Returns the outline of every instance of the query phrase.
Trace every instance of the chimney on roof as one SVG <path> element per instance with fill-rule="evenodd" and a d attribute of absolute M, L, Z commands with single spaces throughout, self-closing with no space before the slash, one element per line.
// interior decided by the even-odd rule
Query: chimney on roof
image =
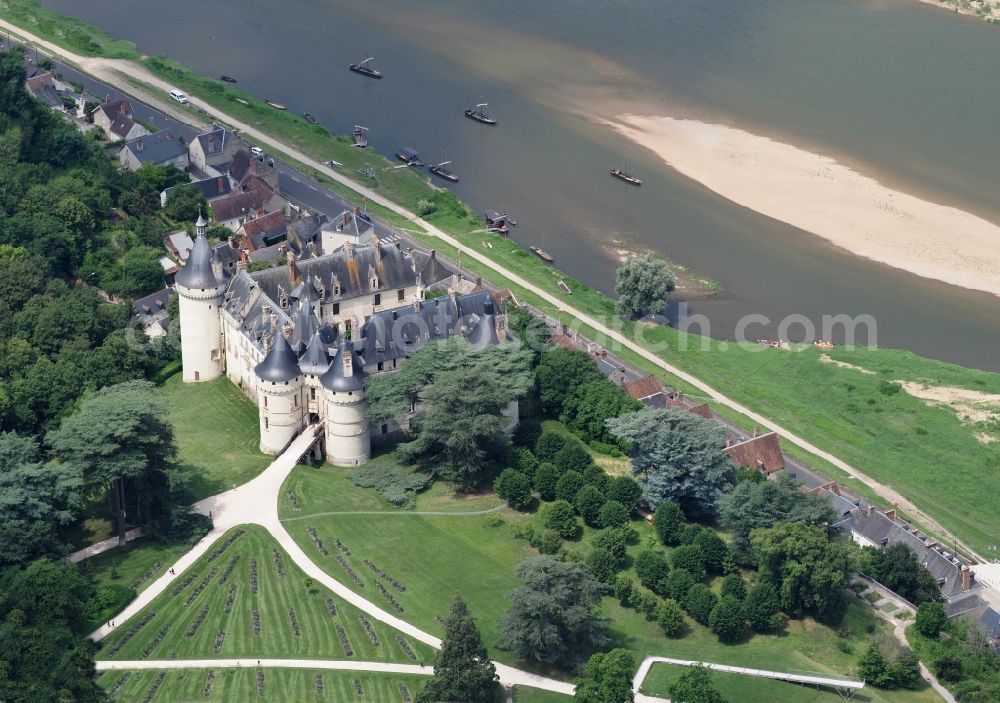
<path fill-rule="evenodd" d="M 874 504 L 868 504 L 867 507 L 867 516 L 871 517 L 875 512 L 876 508 Z"/>
<path fill-rule="evenodd" d="M 294 251 L 287 251 L 286 254 L 287 266 L 289 285 L 293 287 L 298 283 L 300 278 L 295 259 Z"/>
<path fill-rule="evenodd" d="M 381 242 L 377 235 L 373 235 L 373 240 L 372 238 L 375 253 L 376 261 L 381 264 L 382 254 L 382 247 Z"/>
<path fill-rule="evenodd" d="M 119 102 L 119 114 L 123 116 L 127 114 L 126 104 L 124 100 L 120 101 Z"/>
<path fill-rule="evenodd" d="M 346 240 L 343 246 L 345 255 L 345 256 L 353 258 L 354 254 L 353 244 L 350 240 Z"/>
<path fill-rule="evenodd" d="M 230 234 L 227 238 L 229 246 L 234 249 L 236 248 L 236 241 L 234 235 Z"/>
<path fill-rule="evenodd" d="M 343 357 L 343 374 L 344 378 L 349 378 L 353 376 L 353 361 L 352 359 L 353 355 L 345 346 Z"/>
<path fill-rule="evenodd" d="M 135 143 L 137 152 L 142 152 L 144 147 L 143 139 L 140 137 Z"/>
<path fill-rule="evenodd" d="M 759 425 L 755 425 L 753 433 L 753 437 L 758 437 L 760 434 L 760 427 Z"/>
<path fill-rule="evenodd" d="M 341 225 L 345 227 L 348 223 L 349 214 L 347 210 L 346 210 L 342 212 Z"/>
<path fill-rule="evenodd" d="M 963 591 L 967 591 L 971 588 L 972 584 L 972 576 L 973 578 L 972 570 L 966 565 L 961 566 L 961 576 L 962 580 L 961 583 Z"/>
<path fill-rule="evenodd" d="M 886 518 L 895 523 L 896 521 L 896 515 L 895 504 L 892 509 L 885 511 Z"/>

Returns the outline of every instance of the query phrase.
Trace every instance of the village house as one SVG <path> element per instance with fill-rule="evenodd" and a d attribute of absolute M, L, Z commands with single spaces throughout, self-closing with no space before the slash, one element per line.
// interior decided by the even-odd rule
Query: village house
<path fill-rule="evenodd" d="M 150 339 L 164 336 L 169 330 L 169 317 L 168 308 L 170 300 L 175 294 L 173 290 L 168 287 L 137 300 L 133 304 L 133 312 L 137 317 L 143 330 Z"/>
<path fill-rule="evenodd" d="M 134 120 L 134 111 L 129 101 L 125 99 L 121 99 L 102 103 L 92 114 L 94 124 L 103 130 L 109 140 L 114 141 L 128 140 L 149 134 L 149 130 Z"/>
<path fill-rule="evenodd" d="M 134 171 L 138 170 L 143 164 L 149 163 L 166 166 L 174 166 L 179 169 L 184 170 L 188 168 L 189 163 L 187 150 L 184 145 L 182 140 L 174 134 L 172 130 L 166 129 L 155 133 L 141 136 L 128 140 L 118 155 L 122 166 Z"/>
<path fill-rule="evenodd" d="M 51 73 L 41 73 L 26 79 L 26 86 L 28 91 L 32 96 L 48 105 L 51 109 L 61 112 L 65 112 L 66 107 L 60 96 L 59 88 L 62 86 L 57 86 L 57 82 Z"/>
<path fill-rule="evenodd" d="M 240 150 L 245 150 L 245 143 L 220 125 L 212 125 L 211 129 L 205 133 L 196 136 L 188 146 L 188 154 L 191 165 L 209 175 L 223 175 L 224 171 L 219 169 L 230 163 Z"/>
<path fill-rule="evenodd" d="M 161 191 L 160 196 L 161 206 L 165 206 L 170 195 L 175 189 L 190 185 L 200 192 L 209 203 L 217 199 L 225 197 L 232 193 L 232 185 L 230 179 L 222 175 L 192 181 L 189 183 L 180 184 Z"/>

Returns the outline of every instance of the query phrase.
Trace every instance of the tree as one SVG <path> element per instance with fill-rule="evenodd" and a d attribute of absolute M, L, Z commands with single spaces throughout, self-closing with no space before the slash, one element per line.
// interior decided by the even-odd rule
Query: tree
<path fill-rule="evenodd" d="M 725 699 L 712 684 L 710 671 L 702 666 L 693 666 L 685 670 L 668 688 L 670 699 L 673 703 L 726 703 Z"/>
<path fill-rule="evenodd" d="M 576 536 L 578 529 L 575 512 L 571 504 L 564 500 L 558 500 L 544 507 L 542 513 L 544 526 L 554 531 L 565 539 L 570 539 Z"/>
<path fill-rule="evenodd" d="M 517 510 L 523 510 L 529 506 L 532 500 L 531 483 L 527 476 L 516 469 L 508 468 L 503 471 L 494 482 L 494 491 L 512 507 Z"/>
<path fill-rule="evenodd" d="M 615 559 L 616 567 L 620 568 L 625 562 L 627 545 L 628 541 L 627 529 L 607 527 L 598 532 L 592 540 L 592 545 L 596 548 L 606 549 Z"/>
<path fill-rule="evenodd" d="M 183 475 L 175 465 L 176 446 L 165 403 L 151 382 L 133 381 L 104 388 L 84 398 L 75 412 L 64 419 L 57 430 L 49 433 L 47 440 L 62 464 L 82 477 L 82 489 L 94 497 L 110 489 L 120 545 L 125 544 L 126 506 L 133 523 L 168 528 L 176 519 L 175 510 L 187 514 L 187 508 L 180 507 L 182 498 L 177 492 L 183 487 Z"/>
<path fill-rule="evenodd" d="M 94 657 L 97 647 L 82 636 L 86 625 L 84 607 L 92 591 L 75 565 L 65 561 L 42 559 L 32 563 L 22 570 L 9 570 L 0 588 L 0 643 L 3 643 L 0 668 L 0 699 L 15 701 L 76 701 L 82 703 L 95 703 L 106 700 L 105 692 L 97 685 Z"/>
<path fill-rule="evenodd" d="M 908 647 L 903 647 L 894 660 L 890 662 L 886 669 L 887 674 L 892 680 L 895 686 L 912 690 L 920 688 L 923 683 L 918 659 L 912 650 Z"/>
<path fill-rule="evenodd" d="M 664 583 L 664 591 L 667 596 L 682 603 L 686 597 L 689 590 L 696 582 L 693 576 L 686 569 L 676 569 L 671 570 Z"/>
<path fill-rule="evenodd" d="M 778 585 L 782 610 L 797 618 L 808 612 L 827 622 L 833 623 L 841 619 L 846 609 L 844 592 L 854 567 L 851 545 L 843 541 L 831 541 L 823 529 L 800 523 L 787 523 L 766 530 L 756 529 L 749 534 L 753 553 L 760 565 L 760 573 Z"/>
<path fill-rule="evenodd" d="M 583 565 L 561 561 L 549 556 L 540 556 L 525 561 L 518 565 L 516 574 L 524 583 L 508 595 L 512 606 L 499 620 L 500 647 L 513 652 L 516 656 L 556 665 L 566 665 L 576 660 L 583 651 L 602 646 L 607 642 L 603 622 L 597 610 L 605 588 Z"/>
<path fill-rule="evenodd" d="M 563 473 L 573 470 L 582 473 L 588 467 L 593 464 L 593 460 L 590 454 L 577 442 L 573 440 L 567 440 L 562 447 L 556 453 L 552 460 L 557 469 Z"/>
<path fill-rule="evenodd" d="M 617 648 L 607 653 L 597 653 L 591 656 L 586 665 L 584 678 L 578 680 L 573 700 L 577 703 L 631 703 L 635 700 L 632 688 L 632 679 L 636 669 L 636 663 L 633 655 L 629 650 Z"/>
<path fill-rule="evenodd" d="M 780 610 L 780 598 L 777 590 L 773 584 L 765 580 L 752 587 L 747 595 L 744 606 L 748 621 L 753 629 L 761 633 L 776 631 L 781 625 L 781 620 L 778 614 Z"/>
<path fill-rule="evenodd" d="M 543 500 L 549 501 L 555 498 L 556 485 L 560 476 L 558 471 L 552 463 L 544 462 L 538 466 L 535 473 L 534 480 L 534 485 L 535 489 Z"/>
<path fill-rule="evenodd" d="M 602 467 L 594 463 L 592 463 L 583 470 L 582 474 L 587 485 L 590 485 L 598 489 L 602 494 L 606 495 L 611 481 L 611 477 L 607 473 Z"/>
<path fill-rule="evenodd" d="M 720 500 L 720 522 L 732 532 L 733 540 L 732 551 L 738 563 L 752 565 L 753 561 L 749 540 L 750 532 L 755 529 L 772 527 L 783 522 L 801 522 L 808 525 L 823 526 L 834 523 L 836 515 L 830 501 L 823 495 L 801 493 L 798 485 L 792 478 L 782 474 L 775 480 L 757 483 L 741 482 Z"/>
<path fill-rule="evenodd" d="M 172 221 L 185 223 L 192 222 L 201 214 L 207 216 L 209 212 L 208 204 L 201 192 L 192 185 L 181 185 L 172 189 L 168 195 L 164 208 L 164 212 Z"/>
<path fill-rule="evenodd" d="M 623 504 L 616 500 L 607 500 L 601 507 L 599 513 L 598 522 L 599 526 L 606 528 L 614 528 L 624 526 L 629 522 L 630 516 L 629 512 Z"/>
<path fill-rule="evenodd" d="M 575 507 L 587 525 L 597 527 L 601 526 L 600 517 L 601 510 L 605 502 L 605 497 L 601 491 L 592 485 L 587 484 L 581 487 L 575 497 Z"/>
<path fill-rule="evenodd" d="M 717 596 L 705 585 L 700 583 L 696 583 L 689 588 L 684 600 L 684 606 L 689 615 L 702 625 L 709 625 L 710 616 L 718 601 Z"/>
<path fill-rule="evenodd" d="M 517 464 L 516 468 L 526 475 L 532 481 L 535 473 L 539 464 L 537 459 L 531 450 L 525 447 L 516 447 L 515 451 L 517 459 Z"/>
<path fill-rule="evenodd" d="M 723 597 L 730 596 L 742 603 L 747 598 L 747 591 L 745 582 L 738 573 L 729 573 L 723 580 L 720 590 L 720 595 Z"/>
<path fill-rule="evenodd" d="M 403 416 L 415 402 L 422 406 L 410 422 L 415 439 L 398 447 L 397 453 L 402 461 L 418 464 L 464 490 L 475 487 L 491 468 L 491 458 L 508 456 L 509 440 L 505 433 L 510 420 L 501 414 L 512 401 L 525 393 L 531 386 L 530 353 L 514 344 L 505 344 L 474 351 L 463 339 L 452 338 L 444 345 L 428 345 L 413 353 L 405 364 L 394 373 L 374 375 L 366 380 L 370 417 L 376 421 Z"/>
<path fill-rule="evenodd" d="M 624 606 L 628 605 L 635 590 L 635 582 L 625 574 L 619 574 L 616 578 L 613 585 L 613 596 L 618 599 L 620 604 Z"/>
<path fill-rule="evenodd" d="M 564 435 L 548 430 L 543 430 L 537 440 L 535 447 L 535 454 L 540 462 L 554 462 L 556 456 L 564 447 L 568 443 Z"/>
<path fill-rule="evenodd" d="M 653 524 L 658 536 L 663 544 L 670 546 L 680 544 L 680 535 L 685 523 L 685 517 L 679 505 L 675 502 L 668 500 L 660 503 L 655 510 Z"/>
<path fill-rule="evenodd" d="M 674 550 L 671 555 L 671 561 L 674 568 L 685 570 L 693 576 L 696 581 L 700 581 L 704 579 L 707 573 L 705 566 L 705 556 L 701 549 L 693 545 L 681 545 Z"/>
<path fill-rule="evenodd" d="M 630 515 L 638 509 L 642 494 L 642 488 L 631 476 L 616 476 L 611 479 L 606 492 L 608 499 L 620 502 L 623 505 Z"/>
<path fill-rule="evenodd" d="M 915 625 L 917 630 L 924 636 L 932 639 L 936 639 L 947 621 L 947 615 L 942 604 L 936 601 L 926 601 L 918 607 L 916 614 Z"/>
<path fill-rule="evenodd" d="M 571 503 L 575 502 L 577 494 L 585 485 L 585 481 L 581 473 L 571 470 L 562 474 L 556 484 L 555 491 L 555 495 L 557 499 L 566 501 Z"/>
<path fill-rule="evenodd" d="M 416 703 L 436 703 L 440 701 L 467 701 L 471 703 L 494 703 L 499 689 L 499 680 L 493 663 L 472 618 L 469 608 L 459 594 L 452 601 L 450 612 L 444 623 L 444 635 L 441 648 L 435 656 L 433 677 L 416 697 Z"/>
<path fill-rule="evenodd" d="M 702 530 L 691 544 L 701 552 L 705 569 L 709 574 L 721 575 L 726 558 L 729 554 L 729 548 L 719 535 L 713 530 L 707 528 Z"/>
<path fill-rule="evenodd" d="M 576 386 L 602 377 L 594 362 L 586 352 L 558 347 L 542 354 L 540 361 L 536 370 L 536 376 L 539 393 L 539 400 L 544 412 L 553 417 L 559 417 L 562 413 L 565 400 Z"/>
<path fill-rule="evenodd" d="M 530 449 L 534 448 L 542 432 L 542 426 L 538 421 L 530 418 L 524 418 L 519 421 L 512 435 L 512 441 L 514 445 L 520 448 Z"/>
<path fill-rule="evenodd" d="M 657 623 L 661 628 L 666 636 L 671 637 L 676 637 L 684 630 L 685 622 L 683 610 L 677 601 L 671 598 L 667 598 L 661 603 L 657 611 Z"/>
<path fill-rule="evenodd" d="M 871 685 L 884 688 L 892 685 L 892 680 L 887 671 L 887 663 L 881 649 L 877 643 L 873 642 L 865 651 L 858 663 L 858 675 Z"/>
<path fill-rule="evenodd" d="M 621 388 L 602 376 L 576 385 L 564 399 L 562 411 L 558 418 L 587 441 L 615 442 L 609 433 L 605 423 L 608 419 L 617 417 L 640 409 L 644 406 Z"/>
<path fill-rule="evenodd" d="M 665 592 L 665 580 L 670 571 L 670 566 L 666 554 L 660 550 L 647 550 L 640 551 L 635 560 L 635 567 L 636 573 L 643 585 L 657 593 L 661 594 Z"/>
<path fill-rule="evenodd" d="M 742 603 L 734 597 L 729 595 L 723 595 L 709 614 L 709 625 L 721 642 L 728 643 L 734 643 L 740 640 L 744 633 L 746 625 L 746 617 Z"/>
<path fill-rule="evenodd" d="M 864 550 L 862 557 L 862 570 L 874 579 L 905 598 L 919 605 L 927 601 L 938 600 L 942 597 L 940 589 L 935 578 L 925 566 L 921 564 L 913 550 L 906 543 L 898 542 L 883 549 L 871 548 Z"/>
<path fill-rule="evenodd" d="M 618 563 L 614 556 L 607 549 L 599 547 L 594 547 L 587 556 L 586 562 L 591 571 L 601 582 L 609 584 L 612 583 L 618 569 Z"/>
<path fill-rule="evenodd" d="M 616 292 L 619 297 L 616 303 L 616 312 L 630 317 L 643 311 L 659 312 L 668 296 L 675 288 L 674 280 L 665 261 L 647 253 L 628 258 L 616 272 Z"/>
<path fill-rule="evenodd" d="M 938 678 L 944 681 L 953 683 L 961 680 L 963 673 L 962 660 L 958 656 L 945 654 L 934 661 L 934 667 Z"/>
<path fill-rule="evenodd" d="M 560 551 L 563 545 L 563 538 L 557 531 L 550 529 L 544 529 L 539 542 L 538 549 L 541 554 L 551 555 L 556 554 Z"/>
<path fill-rule="evenodd" d="M 642 488 L 645 501 L 655 509 L 664 500 L 674 500 L 688 516 L 710 517 L 715 515 L 721 491 L 731 483 L 733 476 L 732 464 L 724 450 L 725 444 L 724 431 L 715 423 L 683 410 L 650 408 L 609 420 L 608 425 L 612 433 L 631 447 L 632 471 Z"/>

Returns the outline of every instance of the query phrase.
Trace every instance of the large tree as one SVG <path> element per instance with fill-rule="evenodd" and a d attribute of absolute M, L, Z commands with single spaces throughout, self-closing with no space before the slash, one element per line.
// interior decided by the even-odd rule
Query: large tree
<path fill-rule="evenodd" d="M 633 474 L 642 487 L 645 501 L 654 509 L 667 499 L 678 503 L 687 515 L 694 517 L 712 517 L 716 512 L 721 491 L 733 481 L 733 467 L 725 451 L 724 432 L 717 424 L 688 412 L 674 409 L 654 409 L 650 408 L 607 421 L 612 433 L 629 444 Z"/>
<path fill-rule="evenodd" d="M 606 643 L 605 624 L 598 614 L 597 608 L 606 587 L 598 581 L 584 565 L 572 562 L 564 562 L 550 556 L 540 556 L 523 561 L 517 567 L 516 574 L 524 583 L 508 595 L 512 606 L 500 619 L 498 627 L 501 637 L 499 646 L 512 652 L 519 657 L 557 665 L 564 665 L 574 662 L 583 654 Z"/>
<path fill-rule="evenodd" d="M 694 666 L 685 670 L 669 687 L 670 700 L 674 703 L 725 703 L 725 699 L 712 683 L 710 670 L 701 666 Z"/>
<path fill-rule="evenodd" d="M 78 501 L 80 477 L 77 472 L 55 464 L 42 462 L 37 440 L 18 436 L 13 433 L 0 433 L 0 516 L 0 567 L 15 564 L 22 564 L 44 555 L 59 556 L 65 549 L 56 530 L 73 520 Z"/>
<path fill-rule="evenodd" d="M 390 374 L 379 374 L 368 379 L 366 389 L 369 399 L 369 415 L 374 421 L 404 417 L 413 407 L 419 407 L 411 422 L 414 439 L 398 448 L 401 460 L 418 464 L 462 489 L 468 489 L 478 484 L 492 467 L 491 459 L 506 456 L 510 443 L 505 433 L 510 421 L 500 413 L 531 388 L 530 352 L 518 344 L 503 344 L 474 352 L 464 340 L 453 338 L 443 345 L 428 345 L 413 354 L 399 370 Z"/>
<path fill-rule="evenodd" d="M 920 563 L 915 552 L 907 545 L 901 542 L 889 546 L 884 549 L 868 548 L 862 551 L 860 567 L 865 573 L 898 594 L 918 605 L 928 601 L 940 600 L 941 596 L 940 589 L 935 578 L 924 565 Z"/>
<path fill-rule="evenodd" d="M 559 347 L 543 353 L 536 371 L 540 402 L 544 412 L 554 417 L 560 417 L 567 398 L 578 385 L 603 378 L 592 358 L 585 352 Z"/>
<path fill-rule="evenodd" d="M 437 703 L 441 701 L 462 701 L 468 703 L 494 703 L 499 686 L 499 680 L 495 669 L 465 601 L 457 593 L 452 602 L 450 612 L 444 623 L 445 632 L 441 648 L 435 657 L 433 678 L 417 696 L 416 703 Z"/>
<path fill-rule="evenodd" d="M 161 528 L 169 526 L 175 518 L 175 494 L 182 489 L 184 476 L 175 463 L 176 445 L 165 402 L 152 383 L 145 381 L 132 381 L 104 388 L 84 398 L 75 412 L 63 420 L 59 428 L 49 433 L 47 440 L 66 469 L 80 473 L 84 490 L 95 497 L 109 491 L 120 543 L 124 544 L 126 524 L 152 525 Z"/>
<path fill-rule="evenodd" d="M 632 688 L 632 679 L 636 669 L 636 663 L 633 654 L 627 649 L 617 648 L 605 653 L 595 653 L 588 661 L 585 668 L 585 676 L 578 681 L 573 700 L 577 703 L 631 703 L 635 700 Z"/>
<path fill-rule="evenodd" d="M 729 529 L 733 537 L 732 550 L 735 559 L 741 564 L 751 564 L 753 559 L 749 541 L 749 533 L 755 529 L 772 527 L 777 524 L 787 522 L 802 522 L 809 525 L 825 526 L 834 522 L 836 514 L 829 499 L 823 495 L 802 493 L 794 480 L 783 473 L 775 480 L 757 483 L 746 481 L 739 483 L 720 500 L 720 519 L 723 525 Z"/>
<path fill-rule="evenodd" d="M 630 317 L 643 311 L 659 312 L 665 303 L 667 297 L 675 288 L 674 280 L 665 261 L 648 253 L 628 258 L 616 272 L 616 292 L 619 297 L 615 307 L 618 313 Z"/>

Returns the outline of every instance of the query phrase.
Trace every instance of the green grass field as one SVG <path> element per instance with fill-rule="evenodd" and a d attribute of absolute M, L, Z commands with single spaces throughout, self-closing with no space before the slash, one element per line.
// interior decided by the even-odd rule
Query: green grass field
<path fill-rule="evenodd" d="M 210 496 L 247 482 L 269 465 L 273 458 L 260 452 L 258 448 L 259 437 L 258 410 L 227 378 L 196 384 L 183 384 L 180 374 L 175 374 L 164 383 L 162 391 L 171 403 L 170 419 L 173 424 L 181 462 L 193 470 L 191 487 L 197 500 Z"/>
<path fill-rule="evenodd" d="M 406 657 L 393 629 L 368 617 L 376 643 L 359 620 L 360 612 L 317 584 L 307 584 L 304 575 L 279 548 L 275 557 L 276 543 L 261 527 L 243 526 L 245 532 L 212 561 L 212 550 L 187 571 L 176 575 L 175 584 L 104 641 L 98 659 L 208 659 L 220 657 L 258 657 L 340 659 L 349 658 L 364 661 L 432 662 L 434 653 L 426 645 L 407 639 L 415 658 Z M 342 627 L 353 653 L 346 654 L 336 627 Z M 151 613 L 156 614 L 129 639 L 129 630 Z M 237 530 L 232 530 L 212 549 L 222 546 Z M 258 592 L 254 592 L 251 573 L 255 565 Z M 259 633 L 255 631 L 254 612 L 259 616 Z M 294 633 L 291 609 L 300 632 Z M 220 582 L 232 566 L 231 573 L 225 583 Z M 193 626 L 204 611 L 200 625 Z M 331 602 L 337 614 L 330 612 Z M 284 578 L 279 574 L 278 559 Z"/>
<path fill-rule="evenodd" d="M 190 545 L 183 543 L 167 543 L 151 538 L 145 537 L 130 543 L 127 549 L 115 549 L 79 562 L 79 568 L 82 574 L 90 579 L 95 586 L 125 585 L 141 593 L 180 557 L 190 549 Z"/>

